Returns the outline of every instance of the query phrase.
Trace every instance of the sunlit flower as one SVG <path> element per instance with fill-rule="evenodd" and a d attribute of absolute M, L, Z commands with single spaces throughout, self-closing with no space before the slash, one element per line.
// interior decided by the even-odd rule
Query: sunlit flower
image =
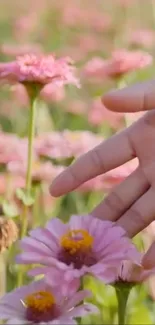
<path fill-rule="evenodd" d="M 132 259 L 137 256 L 137 252 L 132 244 L 125 236 L 125 231 L 121 228 L 116 226 L 113 222 L 100 220 L 89 215 L 81 216 L 75 216 L 77 215 L 71 217 L 70 221 L 66 224 L 57 218 L 51 219 L 44 228 L 37 228 L 29 232 L 30 237 L 25 237 L 21 242 L 21 248 L 23 251 L 17 258 L 17 263 L 28 264 L 36 264 L 45 265 L 38 268 L 32 269 L 29 274 L 33 275 L 40 274 L 45 274 L 47 279 L 53 285 L 57 283 L 63 287 L 64 291 L 66 290 L 64 280 L 70 283 L 75 279 L 77 279 L 86 274 L 91 274 L 107 282 L 114 280 L 117 274 L 113 271 L 113 267 L 117 267 L 124 258 L 132 256 Z"/>
<path fill-rule="evenodd" d="M 42 280 L 31 283 L 31 284 L 24 286 L 4 295 L 0 301 L 0 320 L 6 320 L 8 324 L 47 324 L 76 324 L 74 318 L 84 316 L 90 313 L 97 313 L 97 308 L 91 304 L 87 303 L 81 304 L 82 300 L 90 296 L 90 292 L 85 290 L 77 292 L 71 295 L 70 289 L 68 287 L 68 296 L 64 297 L 62 294 L 61 287 L 59 287 L 59 290 L 52 287 L 48 285 Z"/>
<path fill-rule="evenodd" d="M 41 56 L 33 54 L 25 54 L 25 55 L 17 57 L 16 61 L 14 61 L 7 63 L 0 63 L 0 79 L 5 80 L 10 83 L 24 83 L 22 84 L 30 83 L 34 83 L 43 86 L 47 84 L 52 83 L 60 86 L 66 84 L 72 84 L 79 85 L 78 81 L 74 75 L 74 68 L 72 64 L 71 59 L 69 57 L 56 59 L 53 55 Z"/>

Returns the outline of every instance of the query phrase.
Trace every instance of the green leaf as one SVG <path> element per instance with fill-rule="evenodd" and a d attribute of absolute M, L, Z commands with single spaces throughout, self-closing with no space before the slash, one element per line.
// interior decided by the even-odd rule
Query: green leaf
<path fill-rule="evenodd" d="M 29 192 L 31 193 L 26 193 L 26 190 L 20 188 L 16 190 L 16 195 L 19 200 L 26 206 L 32 206 L 34 204 L 35 200 L 35 193 L 33 189 Z"/>
<path fill-rule="evenodd" d="M 14 203 L 6 202 L 8 201 L 3 201 L 2 206 L 3 211 L 4 215 L 6 215 L 8 217 L 12 218 L 17 216 L 18 215 L 18 211 L 17 207 Z"/>

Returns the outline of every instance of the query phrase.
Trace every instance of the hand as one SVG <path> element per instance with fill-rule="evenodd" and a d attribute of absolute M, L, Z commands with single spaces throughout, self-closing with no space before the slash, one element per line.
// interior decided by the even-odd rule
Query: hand
<path fill-rule="evenodd" d="M 128 128 L 106 140 L 94 149 L 82 156 L 78 159 L 55 179 L 50 189 L 51 194 L 56 197 L 67 193 L 75 189 L 80 185 L 89 180 L 116 167 L 117 167 L 134 158 L 137 157 L 139 161 L 139 167 L 120 184 L 114 188 L 111 192 L 92 212 L 93 216 L 114 221 L 125 229 L 130 238 L 143 229 L 155 219 L 155 109 L 155 81 L 151 81 L 145 83 L 139 84 L 120 90 L 112 91 L 104 96 L 102 100 L 108 109 L 115 111 L 124 112 L 135 112 L 147 110 L 152 110 L 146 114 L 136 122 Z"/>

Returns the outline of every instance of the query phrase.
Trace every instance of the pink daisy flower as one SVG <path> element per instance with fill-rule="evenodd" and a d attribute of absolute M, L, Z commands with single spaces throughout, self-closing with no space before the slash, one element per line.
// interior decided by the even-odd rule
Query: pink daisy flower
<path fill-rule="evenodd" d="M 120 262 L 126 258 L 128 259 L 132 258 L 132 260 L 137 259 L 137 252 L 135 248 L 125 236 L 125 231 L 121 228 L 116 226 L 113 222 L 107 221 L 103 221 L 89 215 L 85 216 L 81 216 L 73 215 L 68 223 L 65 224 L 57 218 L 51 219 L 44 228 L 37 228 L 29 232 L 30 237 L 25 237 L 21 242 L 21 248 L 23 251 L 17 258 L 17 263 L 28 264 L 38 264 L 42 266 L 31 270 L 28 275 L 33 275 L 45 274 L 48 281 L 53 285 L 59 284 L 66 290 L 64 281 L 73 283 L 75 279 L 79 279 L 86 274 L 91 274 L 97 277 L 107 283 L 112 281 L 116 278 L 117 274 L 114 268 L 118 269 Z"/>
<path fill-rule="evenodd" d="M 84 303 L 79 305 L 84 299 L 90 296 L 89 291 L 85 290 L 70 294 L 69 287 L 68 290 L 68 296 L 64 297 L 62 294 L 61 287 L 57 290 L 48 285 L 42 280 L 36 281 L 26 286 L 24 286 L 4 295 L 0 301 L 0 319 L 7 321 L 7 324 L 36 324 L 34 323 L 43 324 L 76 324 L 74 318 L 78 317 L 82 317 L 90 313 L 97 313 L 98 309 L 93 305 L 88 303 Z"/>
<path fill-rule="evenodd" d="M 155 242 L 154 242 L 145 254 L 141 254 L 141 261 L 140 259 L 139 263 L 134 263 L 130 261 L 124 261 L 122 262 L 118 272 L 118 280 L 120 281 L 124 281 L 132 283 L 138 283 L 143 282 L 146 280 L 155 273 Z"/>
<path fill-rule="evenodd" d="M 31 54 L 27 54 L 17 57 L 17 60 L 7 63 L 0 63 L 0 79 L 5 80 L 10 83 L 24 83 L 22 84 L 30 83 L 34 83 L 43 86 L 50 83 L 61 86 L 65 84 L 74 84 L 79 87 L 78 81 L 74 75 L 75 69 L 72 64 L 71 59 L 67 57 L 57 59 L 52 55 L 43 56 L 39 55 Z"/>

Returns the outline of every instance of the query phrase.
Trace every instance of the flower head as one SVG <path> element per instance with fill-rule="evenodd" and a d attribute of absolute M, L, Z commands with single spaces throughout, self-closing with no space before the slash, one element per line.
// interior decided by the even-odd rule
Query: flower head
<path fill-rule="evenodd" d="M 116 50 L 112 53 L 112 57 L 110 59 L 104 60 L 100 58 L 94 58 L 89 61 L 86 65 L 84 70 L 84 74 L 88 77 L 99 78 L 99 79 L 105 77 L 114 78 L 118 78 L 126 74 L 136 70 L 144 68 L 152 64 L 152 56 L 149 54 L 145 52 L 141 51 L 129 51 L 122 49 L 118 50 Z"/>
<path fill-rule="evenodd" d="M 37 228 L 31 231 L 30 232 L 30 237 L 24 238 L 21 242 L 21 247 L 23 251 L 17 258 L 18 263 L 30 264 L 33 263 L 42 265 L 41 267 L 31 270 L 29 275 L 45 274 L 49 282 L 62 284 L 65 293 L 64 280 L 71 283 L 75 280 L 86 274 L 91 274 L 107 282 L 109 282 L 117 276 L 116 271 L 112 272 L 114 267 L 118 267 L 124 257 L 138 256 L 133 246 L 125 236 L 125 232 L 122 228 L 115 226 L 114 222 L 106 221 L 102 221 L 89 215 L 87 216 L 75 216 L 77 215 L 71 217 L 70 221 L 66 225 L 59 219 L 55 218 L 48 222 L 45 228 Z"/>
<path fill-rule="evenodd" d="M 90 313 L 96 313 L 98 308 L 88 303 L 77 306 L 85 298 L 90 296 L 90 292 L 85 290 L 77 292 L 71 295 L 68 286 L 68 295 L 63 297 L 62 292 L 60 286 L 58 290 L 46 284 L 43 279 L 32 283 L 28 285 L 17 289 L 10 293 L 7 293 L 0 301 L 0 318 L 5 320 L 12 324 L 36 324 L 34 323 L 43 324 L 76 324 L 74 318 L 86 315 Z"/>
<path fill-rule="evenodd" d="M 15 222 L 11 219 L 7 218 L 3 216 L 0 216 L 0 252 L 2 252 L 11 246 L 18 238 L 18 228 Z"/>
<path fill-rule="evenodd" d="M 8 81 L 10 83 L 21 83 L 25 84 L 30 83 L 34 83 L 39 85 L 42 87 L 50 83 L 61 86 L 65 84 L 70 84 L 68 83 L 74 84 L 77 86 L 79 85 L 77 80 L 74 74 L 74 68 L 71 61 L 68 57 L 56 59 L 53 55 L 44 56 L 32 54 L 27 54 L 18 57 L 15 61 L 8 63 L 0 63 L 0 79 Z"/>
<path fill-rule="evenodd" d="M 141 254 L 141 260 L 138 260 L 140 261 L 136 263 L 129 261 L 123 261 L 120 266 L 118 273 L 118 278 L 120 281 L 134 283 L 139 283 L 144 281 L 152 275 L 155 274 L 155 264 L 154 260 L 155 254 L 155 244 L 154 242 L 145 254 Z"/>

